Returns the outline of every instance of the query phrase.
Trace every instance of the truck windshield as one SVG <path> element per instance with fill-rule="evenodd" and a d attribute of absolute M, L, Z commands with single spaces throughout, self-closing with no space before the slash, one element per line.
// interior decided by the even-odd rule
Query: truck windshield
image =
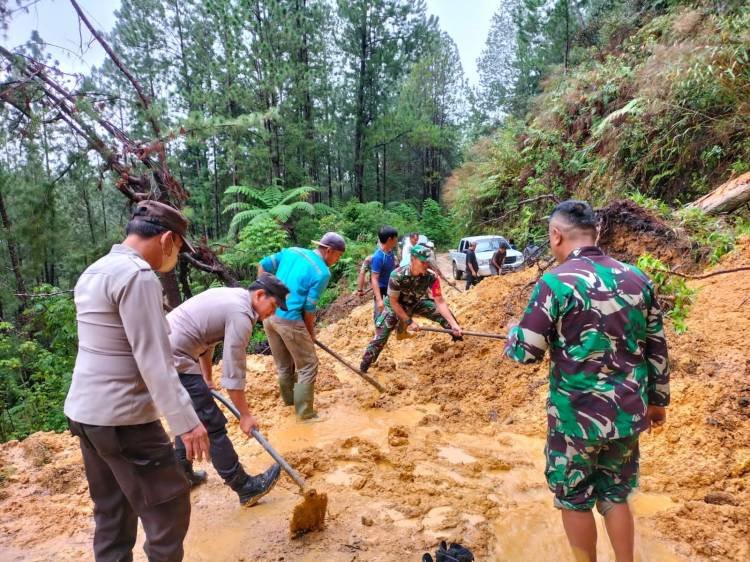
<path fill-rule="evenodd" d="M 487 239 L 478 241 L 477 244 L 476 252 L 485 252 L 494 251 L 500 248 L 501 244 L 505 241 L 501 238 L 494 238 L 492 239 Z"/>

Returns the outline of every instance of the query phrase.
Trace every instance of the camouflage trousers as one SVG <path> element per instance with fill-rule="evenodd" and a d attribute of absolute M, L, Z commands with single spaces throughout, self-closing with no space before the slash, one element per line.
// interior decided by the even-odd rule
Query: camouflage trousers
<path fill-rule="evenodd" d="M 368 345 L 364 353 L 361 365 L 367 367 L 377 360 L 378 357 L 384 348 L 391 334 L 399 326 L 399 319 L 395 312 L 386 307 L 376 320 L 376 332 L 374 337 Z M 411 316 L 421 316 L 438 323 L 445 328 L 450 329 L 450 324 L 436 309 L 435 301 L 431 299 L 422 299 L 410 310 L 405 311 Z"/>
<path fill-rule="evenodd" d="M 553 430 L 549 430 L 545 449 L 546 463 L 545 475 L 550 489 L 555 495 L 554 505 L 559 508 L 578 511 L 590 511 L 595 505 L 604 514 L 614 504 L 625 503 L 629 495 L 638 484 L 639 453 L 639 434 L 635 434 L 621 439 L 591 441 L 569 436 Z"/>

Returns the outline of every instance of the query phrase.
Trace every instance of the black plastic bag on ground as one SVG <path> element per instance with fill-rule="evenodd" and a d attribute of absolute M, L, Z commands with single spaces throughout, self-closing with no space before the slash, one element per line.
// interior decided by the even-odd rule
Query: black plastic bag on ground
<path fill-rule="evenodd" d="M 436 558 L 435 562 L 473 562 L 474 558 L 473 553 L 468 549 L 457 543 L 451 543 L 449 547 L 443 540 L 436 551 Z M 433 558 L 429 553 L 425 553 L 422 558 L 422 562 L 433 562 Z"/>

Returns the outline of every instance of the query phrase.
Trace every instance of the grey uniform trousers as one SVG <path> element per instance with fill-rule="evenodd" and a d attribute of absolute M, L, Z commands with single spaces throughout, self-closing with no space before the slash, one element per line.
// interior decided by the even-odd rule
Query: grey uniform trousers
<path fill-rule="evenodd" d="M 136 542 L 138 517 L 142 522 L 146 537 L 144 550 L 150 562 L 180 562 L 183 558 L 183 542 L 189 526 L 190 510 L 189 483 L 182 468 L 178 466 L 171 442 L 159 421 L 129 426 L 94 426 L 69 420 L 71 433 L 79 437 L 90 494 L 94 504 L 94 554 L 96 562 L 128 562 L 133 560 L 132 550 Z"/>

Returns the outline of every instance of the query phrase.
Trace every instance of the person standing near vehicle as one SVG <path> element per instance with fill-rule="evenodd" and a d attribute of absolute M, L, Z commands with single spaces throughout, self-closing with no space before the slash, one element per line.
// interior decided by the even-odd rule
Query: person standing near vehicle
<path fill-rule="evenodd" d="M 596 561 L 597 527 L 592 511 L 595 506 L 602 515 L 617 562 L 632 562 L 634 554 L 634 522 L 627 500 L 639 480 L 639 433 L 664 424 L 670 399 L 668 351 L 662 324 L 662 316 L 652 283 L 638 268 L 612 259 L 596 246 L 597 220 L 592 208 L 585 202 L 570 200 L 556 206 L 549 218 L 550 249 L 560 266 L 543 275 L 536 285 L 522 319 L 509 332 L 505 355 L 519 363 L 541 362 L 548 347 L 550 351 L 549 393 L 547 411 L 546 478 L 557 508 L 561 510 L 563 526 L 577 561 Z"/>
<path fill-rule="evenodd" d="M 176 461 L 172 444 L 159 419 L 163 415 L 173 433 L 182 439 L 187 460 L 201 460 L 209 457 L 209 439 L 175 370 L 162 303 L 162 287 L 154 271 L 165 273 L 175 268 L 182 246 L 194 252 L 186 237 L 188 221 L 177 209 L 155 201 L 139 202 L 126 228 L 126 239 L 81 273 L 74 292 L 78 332 L 78 351 L 71 384 L 64 407 L 72 434 L 79 438 L 90 495 L 94 504 L 94 558 L 98 562 L 131 560 L 140 517 L 146 537 L 144 550 L 150 562 L 175 562 L 183 559 L 183 541 L 188 529 L 190 517 L 189 481 Z"/>
<path fill-rule="evenodd" d="M 476 255 L 476 251 L 477 243 L 473 240 L 466 251 L 466 285 L 465 289 L 468 291 L 471 287 L 479 282 L 479 267 Z"/>
<path fill-rule="evenodd" d="M 503 274 L 503 265 L 505 261 L 507 253 L 507 248 L 503 242 L 501 242 L 499 248 L 495 252 L 492 257 L 490 261 L 490 269 L 493 275 L 498 275 Z"/>
<path fill-rule="evenodd" d="M 258 277 L 247 289 L 240 287 L 217 287 L 208 289 L 192 297 L 166 315 L 170 328 L 170 340 L 180 381 L 190 396 L 196 412 L 209 433 L 211 458 L 215 470 L 224 481 L 238 496 L 241 505 L 248 507 L 253 505 L 273 488 L 280 476 L 280 465 L 274 464 L 266 472 L 256 475 L 248 475 L 241 464 L 226 430 L 227 419 L 214 401 L 211 391 L 214 387 L 212 379 L 212 359 L 216 345 L 221 342 L 223 355 L 221 385 L 240 414 L 240 429 L 249 436 L 258 423 L 250 411 L 245 394 L 247 347 L 256 323 L 270 317 L 277 309 L 286 310 L 287 287 L 274 276 L 266 273 Z M 176 455 L 193 487 L 206 481 L 206 472 L 194 471 L 192 464 L 186 457 L 184 444 L 178 436 L 175 440 Z"/>
<path fill-rule="evenodd" d="M 398 233 L 395 228 L 388 226 L 383 226 L 378 233 L 379 247 L 372 256 L 371 265 L 371 285 L 373 290 L 374 300 L 373 322 L 375 322 L 384 309 L 384 299 L 388 291 L 388 285 L 391 272 L 396 268 L 396 263 L 395 248 L 398 243 Z"/>
<path fill-rule="evenodd" d="M 346 242 L 342 236 L 334 232 L 328 232 L 318 241 L 312 241 L 316 246 L 315 250 L 294 247 L 284 249 L 261 260 L 258 268 L 259 276 L 266 272 L 275 274 L 278 279 L 288 287 L 290 292 L 286 302 L 287 311 L 279 310 L 263 322 L 277 370 L 281 398 L 287 406 L 294 406 L 298 421 L 319 419 L 314 409 L 314 386 L 319 364 L 315 349 L 315 312 L 318 302 L 330 279 L 330 267 L 337 263 L 346 248 Z"/>

